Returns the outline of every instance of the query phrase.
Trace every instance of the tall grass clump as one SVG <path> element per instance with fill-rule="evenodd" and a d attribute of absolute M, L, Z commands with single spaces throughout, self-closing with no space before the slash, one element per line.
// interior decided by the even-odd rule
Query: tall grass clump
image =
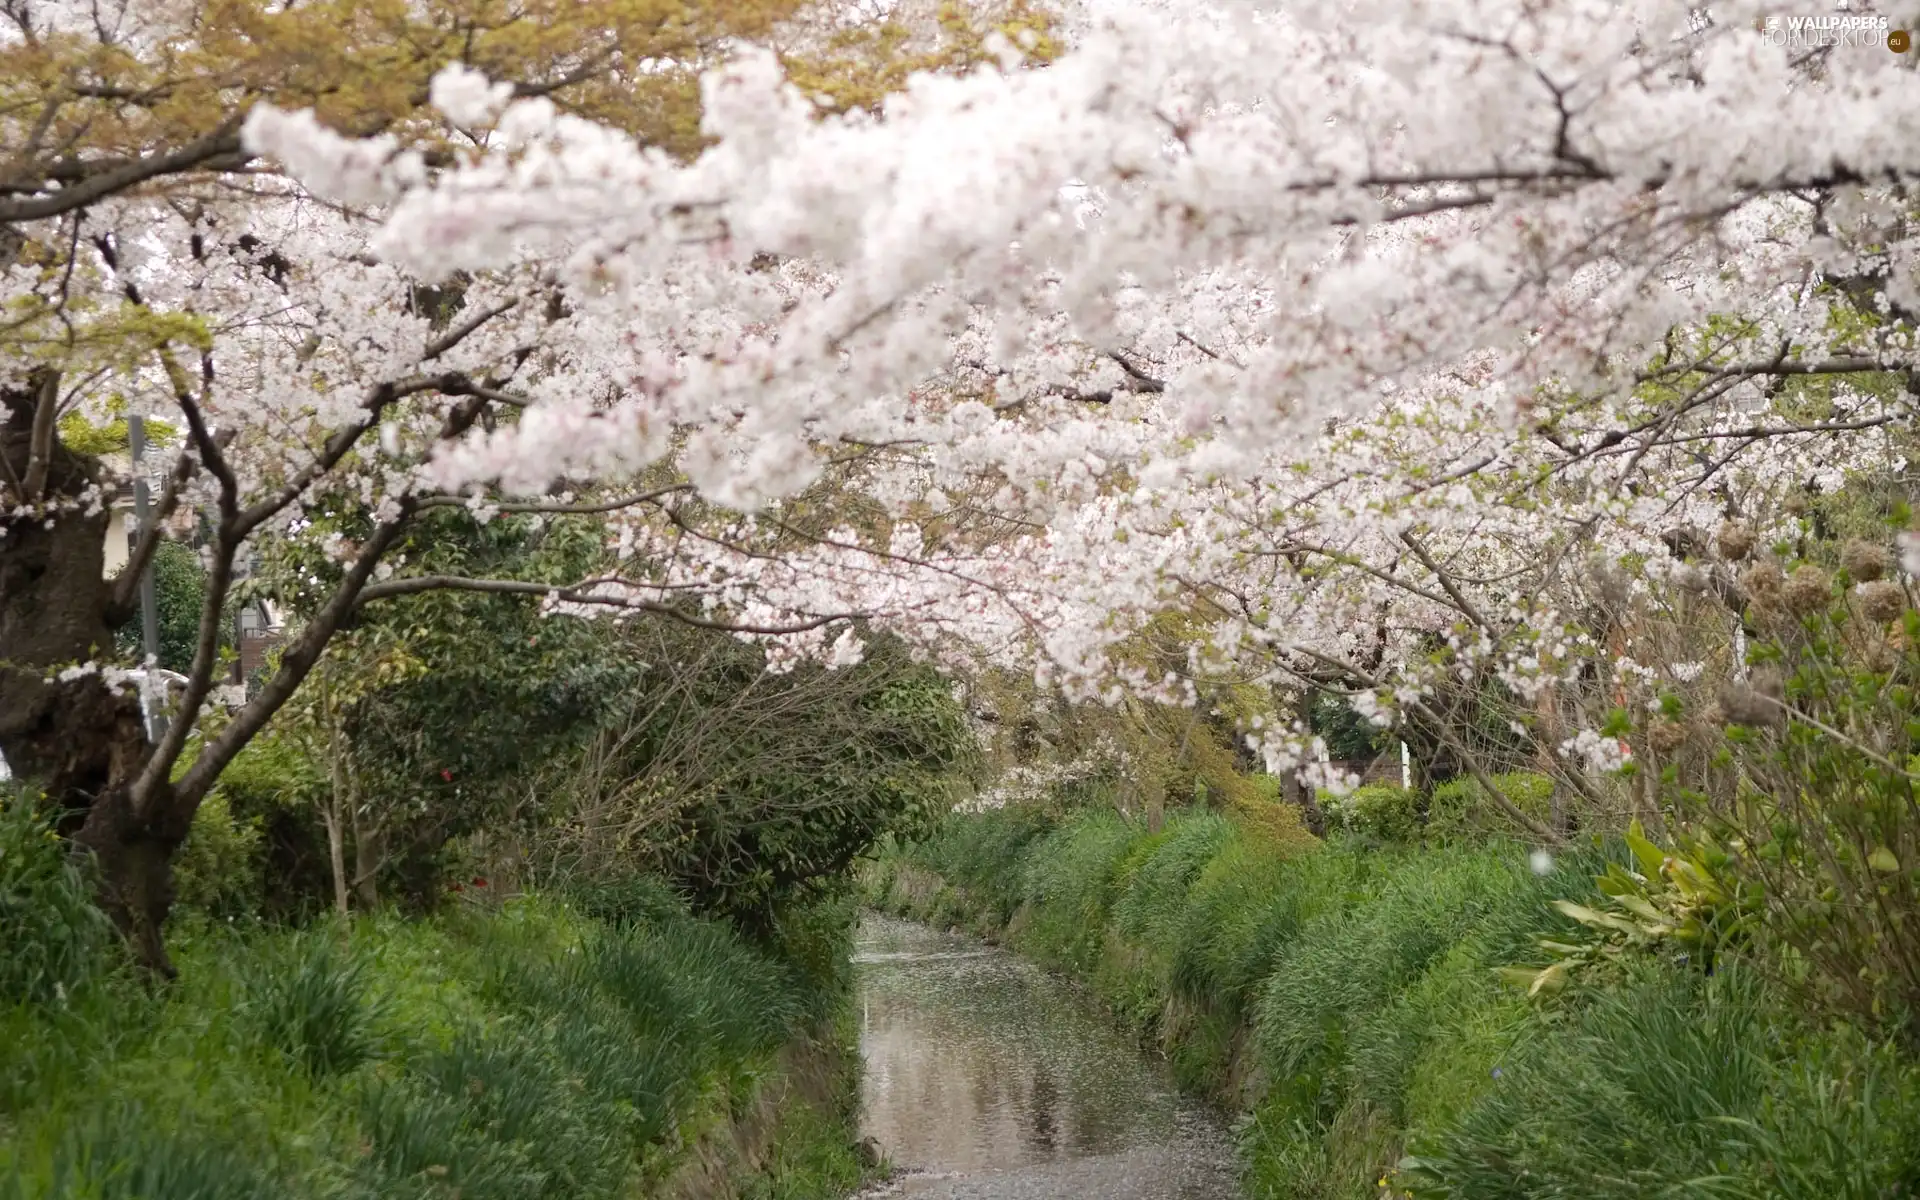
<path fill-rule="evenodd" d="M 1311 855 L 1279 849 L 1258 841 L 1235 839 L 1223 846 L 1199 873 L 1185 900 L 1170 981 L 1183 994 L 1228 1005 L 1237 1012 L 1246 1010 L 1282 948 L 1292 940 L 1306 922 L 1343 906 L 1363 867 L 1362 857 L 1330 846 Z"/>
<path fill-rule="evenodd" d="M 1791 1036 L 1777 999 L 1753 972 L 1734 964 L 1708 975 L 1637 961 L 1614 987 L 1594 990 L 1559 1014 L 1556 1023 L 1515 1041 L 1491 1082 L 1450 1123 L 1415 1137 L 1399 1182 L 1416 1197 L 1587 1196 L 1602 1200 L 1653 1195 L 1856 1198 L 1906 1196 L 1920 1179 L 1920 1089 L 1883 1051 L 1836 1056 L 1837 1043 L 1824 1035 Z"/>
<path fill-rule="evenodd" d="M 1035 841 L 1023 857 L 1022 896 L 1029 917 L 1021 935 L 1024 942 L 1049 959 L 1090 973 L 1104 949 L 1106 924 L 1116 897 L 1118 869 L 1145 831 L 1110 809 L 1086 813 Z"/>
<path fill-rule="evenodd" d="M 1025 898 L 1025 863 L 1035 844 L 1054 831 L 1055 823 L 1049 815 L 1035 808 L 1011 806 L 976 815 L 952 815 L 923 845 L 914 860 L 966 895 L 973 906 L 984 909 L 1001 923 L 1009 920 Z"/>
<path fill-rule="evenodd" d="M 301 1070 L 314 1077 L 347 1073 L 379 1056 L 385 1007 L 373 992 L 367 963 L 342 944 L 339 935 L 322 928 L 267 941 L 243 961 L 240 1012 L 266 1047 L 285 1055 Z"/>
<path fill-rule="evenodd" d="M 73 993 L 105 970 L 118 950 L 110 922 L 93 902 L 91 887 L 82 866 L 71 857 L 36 804 L 33 794 L 20 787 L 0 782 L 0 1007 L 27 1004 L 64 1004 Z"/>

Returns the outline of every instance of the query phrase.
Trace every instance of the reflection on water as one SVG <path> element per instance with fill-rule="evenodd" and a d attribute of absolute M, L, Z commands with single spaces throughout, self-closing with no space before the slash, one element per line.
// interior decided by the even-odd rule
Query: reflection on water
<path fill-rule="evenodd" d="M 863 1129 L 895 1164 L 913 1172 L 881 1194 L 997 1200 L 1057 1197 L 1112 1197 L 1116 1200 L 1225 1200 L 1235 1194 L 1232 1153 L 1209 1115 L 1177 1095 L 1126 1040 L 1103 1023 L 1059 982 L 1014 956 L 916 924 L 872 916 L 862 928 L 856 960 L 862 1003 Z"/>

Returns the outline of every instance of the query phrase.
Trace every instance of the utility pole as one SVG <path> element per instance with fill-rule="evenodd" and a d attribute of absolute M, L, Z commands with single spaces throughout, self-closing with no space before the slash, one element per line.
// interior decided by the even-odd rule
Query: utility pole
<path fill-rule="evenodd" d="M 143 565 L 139 589 L 142 629 L 143 652 L 146 663 L 145 690 L 149 698 L 149 737 L 156 742 L 166 734 L 169 719 L 162 707 L 165 692 L 156 687 L 159 682 L 157 607 L 152 556 Z M 143 418 L 137 415 L 128 415 L 127 420 L 131 456 L 133 465 L 133 482 L 138 544 L 145 539 L 149 529 L 151 515 L 149 489 L 144 463 L 146 445 Z"/>

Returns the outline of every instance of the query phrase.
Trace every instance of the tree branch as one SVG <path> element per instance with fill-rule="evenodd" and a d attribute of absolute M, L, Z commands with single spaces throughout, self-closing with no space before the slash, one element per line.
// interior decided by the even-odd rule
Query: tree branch
<path fill-rule="evenodd" d="M 799 634 L 837 622 L 859 619 L 867 614 L 855 611 L 823 615 L 790 625 L 759 625 L 704 618 L 667 604 L 597 593 L 587 589 L 601 582 L 627 584 L 624 580 L 610 579 L 563 587 L 531 581 L 495 579 L 481 579 L 444 575 L 430 575 L 370 584 L 361 591 L 356 605 L 393 597 L 438 590 L 524 596 L 551 597 L 566 603 L 599 605 L 622 610 L 648 612 L 696 628 L 721 632 L 773 636 Z"/>
<path fill-rule="evenodd" d="M 155 178 L 201 168 L 219 159 L 233 159 L 229 168 L 241 166 L 247 159 L 238 133 L 243 117 L 237 113 L 206 135 L 172 151 L 119 162 L 102 167 L 53 192 L 17 200 L 0 201 L 0 224 L 42 220 L 76 210 Z"/>

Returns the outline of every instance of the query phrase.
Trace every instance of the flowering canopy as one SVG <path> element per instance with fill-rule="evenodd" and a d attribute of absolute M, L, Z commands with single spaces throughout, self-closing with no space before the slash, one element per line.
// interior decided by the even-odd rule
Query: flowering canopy
<path fill-rule="evenodd" d="M 1780 488 L 1886 465 L 1899 454 L 1883 430 L 1905 412 L 1916 282 L 1905 190 L 1920 156 L 1896 131 L 1920 118 L 1911 61 L 1882 47 L 1839 45 L 1810 61 L 1755 29 L 1756 5 L 1446 3 L 1107 10 L 1047 69 L 920 78 L 879 117 L 821 117 L 767 54 L 745 54 L 703 81 L 709 151 L 687 164 L 458 67 L 435 78 L 434 104 L 484 145 L 441 171 L 413 152 L 332 135 L 306 115 L 256 108 L 242 133 L 316 195 L 366 212 L 340 222 L 381 267 L 430 281 L 469 275 L 468 312 L 517 307 L 437 361 L 472 376 L 518 354 L 519 420 L 444 446 L 383 488 L 542 494 L 556 481 L 618 479 L 669 460 L 690 493 L 753 517 L 695 533 L 668 502 L 619 515 L 620 551 L 645 570 L 562 598 L 570 606 L 695 596 L 768 628 L 860 612 L 965 658 L 1035 659 L 1042 681 L 1190 696 L 1190 679 L 1129 674 L 1106 654 L 1154 611 L 1200 603 L 1218 619 L 1193 672 L 1325 669 L 1382 682 L 1437 634 L 1527 694 L 1593 648 L 1564 585 L 1595 549 L 1678 564 L 1662 534 L 1746 511 L 1763 518 Z M 886 519 L 787 540 L 786 504 L 838 469 Z M 1784 380 L 1834 376 L 1820 420 L 1783 416 L 1772 403 Z M 434 338 L 421 327 L 399 362 L 364 355 L 352 370 L 374 386 L 405 378 Z M 818 625 L 811 642 L 843 658 L 851 643 Z M 536 314 L 522 297 L 542 287 L 565 300 Z"/>
<path fill-rule="evenodd" d="M 1914 181 L 1920 106 L 1912 55 L 1853 40 L 1809 48 L 1772 35 L 1752 0 L 1700 9 L 1670 0 L 1414 0 L 1159 6 L 1142 0 L 1075 11 L 1065 52 L 1024 70 L 1022 36 L 983 43 L 1000 61 L 965 75 L 920 75 L 874 112 L 804 94 L 771 51 L 700 43 L 702 150 L 615 122 L 605 88 L 584 104 L 561 95 L 581 63 L 552 48 L 543 85 L 495 77 L 471 54 L 431 74 L 431 114 L 389 102 L 376 121 L 274 89 L 181 153 L 220 182 L 190 191 L 49 181 L 0 204 L 35 249 L 10 252 L 3 303 L 37 320 L 81 295 L 93 306 L 57 350 L 73 400 L 179 411 L 190 436 L 173 489 L 209 488 L 225 563 L 249 537 L 298 528 L 319 491 L 355 494 L 374 518 L 369 536 L 335 543 L 343 574 L 273 682 L 179 785 L 194 797 L 297 685 L 341 620 L 379 597 L 444 587 L 541 595 L 555 612 L 646 611 L 775 641 L 773 661 L 857 659 L 856 618 L 896 630 L 950 665 L 1015 666 L 1081 697 L 1195 701 L 1207 680 L 1340 688 L 1381 724 L 1420 716 L 1449 679 L 1495 678 L 1543 708 L 1530 737 L 1605 769 L 1618 745 L 1550 713 L 1553 688 L 1599 663 L 1607 686 L 1699 665 L 1637 662 L 1630 629 L 1595 617 L 1628 597 L 1724 586 L 1698 564 L 1705 528 L 1733 518 L 1764 539 L 1784 530 L 1781 496 L 1904 465 L 1898 431 L 1916 391 Z M 386 553 L 415 513 L 447 505 L 604 519 L 617 568 L 571 586 L 419 575 Z M 1202 628 L 1179 664 L 1145 663 L 1129 640 L 1169 610 Z M 1276 770 L 1313 756 L 1302 725 L 1282 715 L 1249 732 Z M 86 512 L 98 494 L 73 488 L 57 503 L 28 486 L 9 504 L 18 522 Z M 24 414 L 54 352 L 36 346 L 8 403 Z M 151 154 L 117 169 L 139 184 L 186 170 Z M 141 794 L 162 788 L 183 731 L 142 769 Z M 164 47 L 168 16 L 157 4 L 130 41 Z M 629 88 L 653 77 L 610 49 Z"/>

